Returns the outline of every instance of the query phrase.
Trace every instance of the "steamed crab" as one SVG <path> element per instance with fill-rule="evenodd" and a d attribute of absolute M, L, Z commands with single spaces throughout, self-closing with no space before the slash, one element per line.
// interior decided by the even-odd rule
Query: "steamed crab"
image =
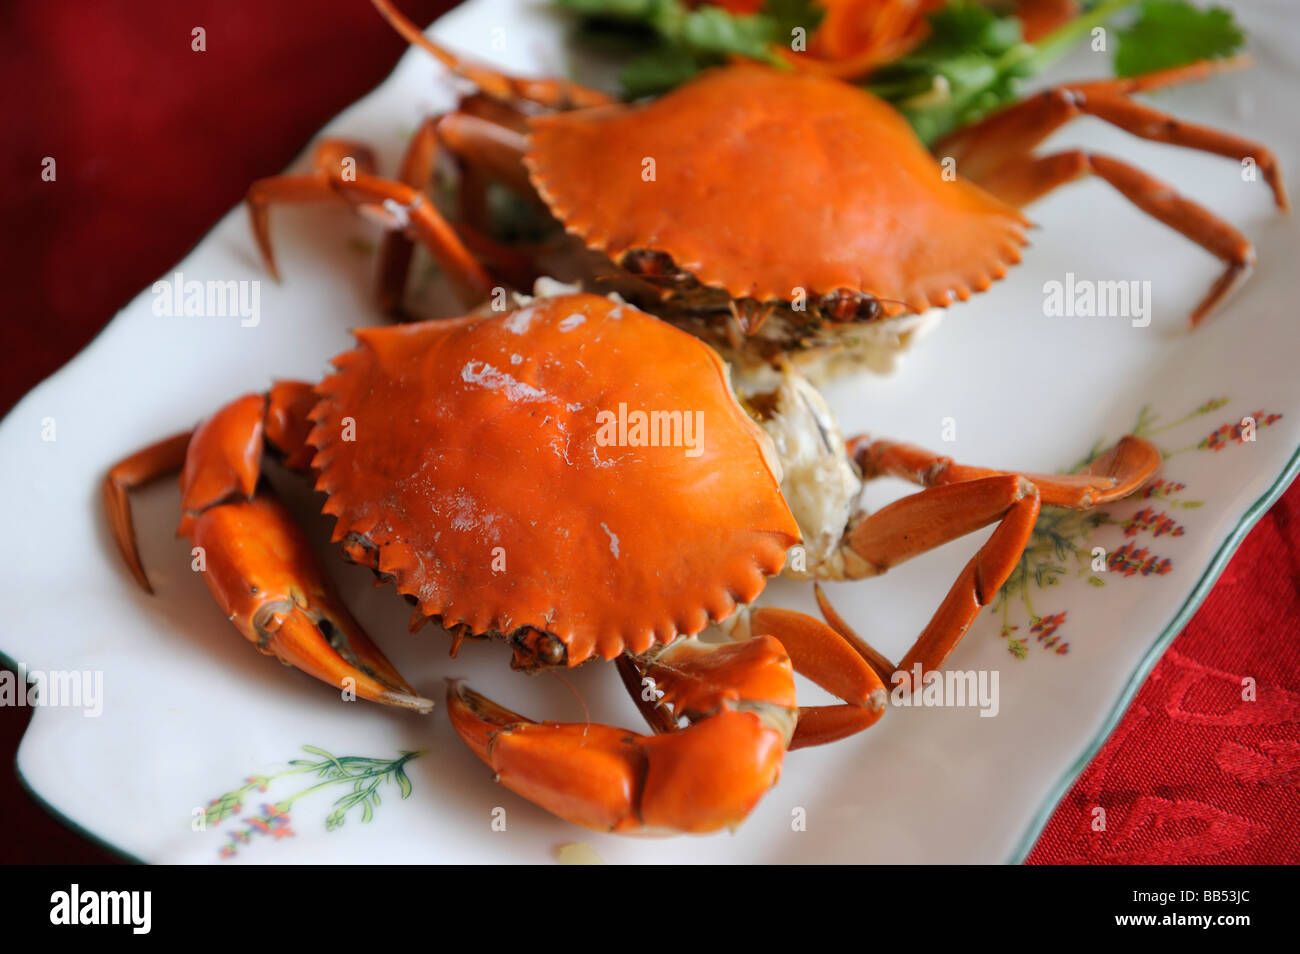
<path fill-rule="evenodd" d="M 378 178 L 363 145 L 339 141 L 321 143 L 312 174 L 264 179 L 247 196 L 260 248 L 273 271 L 267 212 L 272 203 L 344 199 L 393 227 L 380 256 L 380 299 L 387 311 L 400 311 L 413 240 L 424 243 L 471 307 L 483 299 L 498 279 L 542 274 L 599 284 L 714 342 L 729 355 L 767 360 L 817 345 L 894 347 L 919 325 L 920 314 L 987 289 L 1020 259 L 1029 221 L 1019 209 L 1053 189 L 1087 175 L 1100 176 L 1141 209 L 1201 245 L 1225 266 L 1190 316 L 1196 325 L 1248 276 L 1256 256 L 1251 242 L 1231 224 L 1121 159 L 1075 149 L 1038 157 L 1033 149 L 1075 116 L 1091 115 L 1143 138 L 1253 161 L 1282 209 L 1289 203 L 1275 156 L 1259 142 L 1181 121 L 1132 99 L 1131 95 L 1206 77 L 1230 62 L 1206 61 L 1137 77 L 1065 84 L 1013 104 L 926 150 L 897 111 L 866 91 L 828 77 L 741 63 L 710 70 L 654 101 L 628 105 L 563 79 L 518 79 L 463 60 L 430 40 L 384 0 L 373 3 L 410 43 L 419 45 L 477 88 L 456 110 L 423 123 L 409 146 L 397 182 Z M 578 261 L 536 269 L 537 261 L 485 238 L 485 184 L 489 179 L 535 199 L 567 230 Z M 440 152 L 454 157 L 461 171 L 460 220 L 454 227 L 423 194 Z M 339 156 L 356 157 L 361 175 L 344 176 Z M 952 160 L 948 175 L 935 155 Z"/>
<path fill-rule="evenodd" d="M 836 740 L 875 723 L 896 670 L 937 668 L 1017 563 L 1041 504 L 1084 508 L 1132 492 L 1156 470 L 1160 455 L 1143 439 L 1125 437 L 1082 474 L 1057 478 L 966 467 L 914 447 L 840 436 L 818 394 L 788 368 L 777 389 L 737 399 L 720 356 L 704 342 L 629 305 L 602 296 L 562 294 L 526 301 L 508 312 L 359 330 L 357 347 L 334 359 L 335 371 L 317 385 L 286 381 L 230 402 L 192 432 L 164 440 L 121 461 L 105 478 L 104 498 L 115 539 L 138 582 L 150 587 L 136 550 L 128 490 L 180 467 L 181 533 L 205 553 L 205 580 L 223 614 L 262 652 L 368 700 L 427 712 L 434 705 L 405 681 L 342 603 L 293 519 L 261 478 L 268 456 L 314 477 L 345 558 L 370 568 L 415 605 L 412 628 L 436 619 L 454 638 L 498 638 L 510 646 L 516 668 L 572 667 L 596 658 L 614 659 L 654 732 L 644 736 L 613 726 L 531 721 L 453 681 L 446 692 L 449 716 L 458 733 L 507 787 L 570 822 L 612 832 L 701 832 L 738 825 L 777 778 L 786 750 Z M 787 609 L 749 607 L 798 545 L 805 575 L 860 579 L 992 522 L 997 524 L 898 668 L 862 643 L 827 606 L 828 623 Z M 925 488 L 872 514 L 856 503 L 863 480 L 884 473 L 902 476 Z M 792 673 L 799 671 L 844 701 L 840 705 L 799 707 Z M 647 701 L 638 691 L 647 677 L 664 695 Z M 686 414 L 694 415 L 695 439 L 683 439 Z"/>

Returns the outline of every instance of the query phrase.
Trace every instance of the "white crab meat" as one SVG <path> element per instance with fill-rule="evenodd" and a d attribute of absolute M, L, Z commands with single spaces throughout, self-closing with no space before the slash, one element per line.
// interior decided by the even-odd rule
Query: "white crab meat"
<path fill-rule="evenodd" d="M 811 578 L 833 579 L 843 577 L 844 550 L 841 543 L 851 520 L 860 510 L 859 500 L 863 484 L 847 454 L 844 436 L 823 397 L 800 372 L 787 363 L 780 368 L 774 411 L 759 424 L 772 441 L 780 464 L 781 490 L 803 534 L 802 554 L 792 553 L 785 573 L 799 579 Z"/>

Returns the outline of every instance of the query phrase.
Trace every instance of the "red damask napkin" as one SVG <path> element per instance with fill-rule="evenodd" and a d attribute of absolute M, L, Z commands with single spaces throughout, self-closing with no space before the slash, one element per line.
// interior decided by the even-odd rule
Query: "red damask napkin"
<path fill-rule="evenodd" d="M 1244 541 L 1204 604 L 1155 667 L 1111 737 L 1058 808 L 1029 857 L 1029 863 L 1294 863 L 1300 859 L 1300 604 L 1300 480 L 1283 495 Z M 1105 832 L 1093 831 L 1096 806 L 1105 809 Z M 1255 679 L 1255 700 L 1243 700 L 1243 680 Z"/>
<path fill-rule="evenodd" d="M 0 409 L 6 409 L 84 346 L 126 301 L 180 259 L 256 178 L 279 171 L 330 117 L 381 81 L 404 48 L 365 0 L 301 0 L 240 4 L 214 0 L 104 0 L 92 5 L 16 0 L 0 8 L 0 95 L 6 96 L 0 270 L 5 297 L 0 328 Z M 1158 665 L 1118 729 L 1059 808 L 1030 857 L 1030 862 L 1279 862 L 1300 860 L 1300 575 L 1300 489 L 1293 487 L 1245 542 L 1205 605 Z M 30 800 L 10 769 L 0 777 L 0 810 L 8 835 L 1 860 L 9 862 L 95 862 L 110 856 L 59 827 Z M 0 707 L 0 758 L 10 764 L 28 714 Z M 448 0 L 403 0 L 403 7 L 417 22 L 428 22 L 452 5 Z M 1240 702 L 1241 676 L 1258 680 L 1257 702 Z M 1097 805 L 1107 809 L 1107 831 L 1094 833 L 1091 825 Z M 56 181 L 40 177 L 45 157 L 55 159 Z M 194 50 L 195 28 L 202 28 L 204 51 Z"/>

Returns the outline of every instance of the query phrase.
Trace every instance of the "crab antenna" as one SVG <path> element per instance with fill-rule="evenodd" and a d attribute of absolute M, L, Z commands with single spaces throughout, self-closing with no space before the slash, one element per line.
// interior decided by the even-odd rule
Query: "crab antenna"
<path fill-rule="evenodd" d="M 879 302 L 894 304 L 901 306 L 907 312 L 914 315 L 919 315 L 924 313 L 929 308 L 918 308 L 913 304 L 903 300 L 873 296 Z"/>

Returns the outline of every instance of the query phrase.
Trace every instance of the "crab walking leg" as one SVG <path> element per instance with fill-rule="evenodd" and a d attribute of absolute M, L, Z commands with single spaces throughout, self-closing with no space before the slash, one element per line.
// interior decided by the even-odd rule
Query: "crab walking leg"
<path fill-rule="evenodd" d="M 269 233 L 269 208 L 272 203 L 296 204 L 338 200 L 329 184 L 330 177 L 356 173 L 374 174 L 375 163 L 372 151 L 362 143 L 343 139 L 326 139 L 317 144 L 313 152 L 313 173 L 277 176 L 258 180 L 249 188 L 246 197 L 255 238 L 266 267 L 276 281 L 281 280 Z"/>
<path fill-rule="evenodd" d="M 338 180 L 332 182 L 335 189 L 347 199 L 363 208 L 381 209 L 383 218 L 426 247 L 444 270 L 463 302 L 476 306 L 487 298 L 494 283 L 486 271 L 467 248 L 456 232 L 421 191 L 404 184 L 367 176 L 359 176 L 353 181 Z"/>
<path fill-rule="evenodd" d="M 524 160 L 527 149 L 528 117 L 511 106 L 480 93 L 464 98 L 457 111 L 444 115 L 437 124 L 440 142 L 455 157 L 463 177 L 458 192 L 461 205 L 461 232 L 466 244 L 499 275 L 507 279 L 516 288 L 530 289 L 537 278 L 544 274 L 535 261 L 536 250 L 525 243 L 504 244 L 488 237 L 491 224 L 488 214 L 488 183 L 499 183 L 549 216 L 546 204 L 533 187 Z"/>
<path fill-rule="evenodd" d="M 1151 71 L 1133 76 L 1086 80 L 1070 84 L 1074 88 L 1087 92 L 1121 96 L 1128 96 L 1136 93 L 1154 91 L 1186 83 L 1204 81 L 1221 73 L 1249 67 L 1252 61 L 1250 55 L 1242 55 L 1198 60 L 1177 66 Z"/>
<path fill-rule="evenodd" d="M 771 636 L 777 638 L 790 657 L 794 670 L 846 702 L 841 704 L 801 707 L 796 729 L 789 746 L 790 750 L 833 742 L 866 729 L 880 719 L 886 709 L 887 691 L 881 677 L 859 648 L 830 626 L 806 614 L 779 608 L 760 608 L 750 616 L 750 637 Z"/>
<path fill-rule="evenodd" d="M 830 603 L 820 583 L 814 583 L 814 593 L 821 613 L 833 630 L 860 656 L 882 681 L 889 680 L 897 667 L 882 654 L 864 640 L 859 635 L 839 614 Z"/>
<path fill-rule="evenodd" d="M 522 161 L 526 150 L 526 135 L 516 122 L 523 118 L 505 105 L 484 98 L 467 97 L 461 109 L 423 122 L 408 146 L 398 176 L 400 182 L 414 189 L 422 189 L 432 178 L 440 147 L 455 157 L 459 165 L 462 179 L 458 192 L 461 222 L 456 226 L 459 239 L 477 259 L 486 261 L 516 287 L 531 287 L 534 276 L 526 257 L 485 237 L 487 180 L 494 178 L 524 196 L 535 197 Z M 405 317 L 402 307 L 414 243 L 404 230 L 391 230 L 386 234 L 379 255 L 379 302 L 387 314 Z"/>
<path fill-rule="evenodd" d="M 483 236 L 489 231 L 488 185 L 494 178 L 499 182 L 517 183 L 523 173 L 522 158 L 528 126 L 528 117 L 510 105 L 477 92 L 462 98 L 456 111 L 437 120 L 441 136 L 449 151 L 455 156 L 461 180 L 457 193 L 460 222 Z M 491 162 L 491 152 L 476 148 L 477 140 L 473 133 L 474 123 L 464 123 L 468 130 L 458 138 L 454 127 L 458 121 L 457 117 L 467 117 L 513 132 L 518 138 L 516 142 L 517 154 L 510 156 L 505 169 L 495 169 Z M 522 193 L 540 202 L 529 184 Z M 489 135 L 497 135 L 494 129 Z"/>
<path fill-rule="evenodd" d="M 1168 114 L 1127 98 L 1130 94 L 1204 78 L 1223 69 L 1241 65 L 1239 60 L 1205 61 L 1129 79 L 1064 84 L 1010 106 L 945 138 L 935 148 L 936 154 L 953 158 L 964 176 L 989 188 L 989 177 L 1007 164 L 1026 157 L 1054 131 L 1080 115 L 1091 115 L 1139 137 L 1217 154 L 1238 160 L 1252 159 L 1273 193 L 1276 204 L 1284 210 L 1290 205 L 1275 154 L 1261 143 L 1212 128 L 1178 120 Z"/>
<path fill-rule="evenodd" d="M 1238 161 L 1252 160 L 1273 193 L 1275 204 L 1284 211 L 1289 209 L 1289 198 L 1275 153 L 1261 143 L 1209 127 L 1179 120 L 1150 106 L 1121 97 L 1097 97 L 1086 102 L 1083 107 L 1085 112 L 1141 138 L 1211 153 Z"/>
<path fill-rule="evenodd" d="M 372 0 L 374 6 L 389 24 L 409 43 L 424 49 L 454 73 L 472 82 L 489 95 L 505 101 L 520 100 L 555 109 L 580 108 L 608 104 L 612 99 L 603 93 L 563 79 L 533 79 L 512 77 L 487 67 L 465 61 L 450 51 L 432 41 L 388 0 Z"/>
<path fill-rule="evenodd" d="M 1223 261 L 1225 270 L 1189 316 L 1194 328 L 1249 276 L 1255 261 L 1254 247 L 1237 229 L 1200 205 L 1182 197 L 1167 184 L 1122 161 L 1076 149 L 1036 158 L 1031 151 L 1053 132 L 1076 116 L 1091 115 L 1142 138 L 1254 162 L 1283 211 L 1290 205 L 1275 154 L 1261 143 L 1208 127 L 1182 121 L 1149 106 L 1127 99 L 1130 93 L 1202 78 L 1221 65 L 1203 63 L 1126 80 L 1062 85 L 1007 108 L 946 138 L 936 146 L 937 154 L 955 158 L 963 175 L 1013 206 L 1024 206 L 1056 188 L 1092 173 L 1104 179 L 1146 213 L 1186 236 Z"/>
<path fill-rule="evenodd" d="M 545 205 L 532 187 L 523 160 L 526 153 L 531 116 L 513 104 L 495 99 L 481 92 L 474 92 L 461 99 L 456 110 L 436 120 L 439 139 L 457 159 L 462 175 L 470 181 L 459 190 L 461 219 L 478 230 L 484 232 L 488 228 L 486 182 L 492 179 L 507 185 L 544 209 Z"/>
<path fill-rule="evenodd" d="M 1040 495 L 1034 484 L 1018 474 L 1004 474 L 926 488 L 862 518 L 845 534 L 841 576 L 852 579 L 878 575 L 911 557 L 1000 520 L 999 525 L 965 568 L 920 636 L 891 678 L 897 680 L 919 662 L 924 672 L 939 666 L 960 640 L 978 614 L 1003 585 L 1018 562 L 1032 532 L 1040 507 Z M 864 659 L 884 658 L 874 653 L 862 655 Z"/>
<path fill-rule="evenodd" d="M 246 197 L 255 236 L 268 269 L 277 281 L 279 276 L 269 235 L 269 207 L 277 203 L 302 203 L 345 200 L 361 212 L 377 219 L 390 228 L 397 229 L 423 244 L 446 273 L 463 302 L 469 306 L 477 305 L 487 297 L 493 283 L 486 271 L 470 252 L 455 231 L 419 188 L 370 175 L 362 161 L 344 171 L 334 160 L 349 143 L 328 140 L 318 148 L 318 159 L 323 156 L 331 160 L 311 174 L 273 177 L 257 181 L 250 188 Z"/>
<path fill-rule="evenodd" d="M 936 612 L 909 651 L 900 662 L 894 679 L 907 687 L 917 664 L 921 667 L 921 677 L 940 666 L 962 638 L 982 608 L 990 602 L 1016 567 L 1029 540 L 1039 511 L 1039 498 L 1036 494 L 1024 497 L 1013 505 L 995 531 L 963 570 Z"/>
<path fill-rule="evenodd" d="M 1038 488 L 1043 505 L 1084 510 L 1126 496 L 1141 487 L 1160 465 L 1160 451 L 1147 440 L 1131 435 L 1127 435 L 1095 458 L 1081 473 L 1069 475 L 1021 473 Z M 918 446 L 860 436 L 847 441 L 848 452 L 867 479 L 883 475 L 895 476 L 926 487 L 933 487 L 995 476 L 1009 476 L 1010 472 L 958 464 L 951 459 Z"/>
<path fill-rule="evenodd" d="M 382 311 L 391 316 L 403 317 L 403 302 L 415 243 L 403 231 L 394 229 L 385 232 L 378 256 L 378 299 Z M 426 119 L 417 130 L 404 154 L 398 174 L 398 181 L 413 188 L 421 189 L 431 180 L 438 154 L 435 120 Z"/>
<path fill-rule="evenodd" d="M 144 590 L 152 595 L 154 591 L 143 568 L 133 525 L 129 491 L 144 486 L 162 476 L 179 470 L 183 463 L 192 432 L 185 432 L 168 438 L 141 450 L 119 462 L 109 471 L 102 486 L 103 501 L 114 538 L 123 557 L 134 577 Z"/>
<path fill-rule="evenodd" d="M 919 663 L 923 674 L 939 667 L 964 635 L 982 608 L 991 600 L 1015 568 L 1029 540 L 1040 508 L 1038 488 L 1022 477 L 1007 475 L 925 489 L 869 516 L 849 534 L 848 545 L 863 562 L 858 566 L 868 576 L 873 569 L 878 573 L 916 553 L 960 536 L 992 521 L 990 515 L 1004 494 L 998 527 L 962 571 L 942 603 L 898 667 L 892 679 L 910 680 L 913 667 Z"/>
<path fill-rule="evenodd" d="M 1028 157 L 1007 163 L 981 182 L 985 188 L 1012 204 L 1024 204 L 1057 187 L 1090 174 L 1096 175 L 1108 182 L 1140 209 L 1187 237 L 1220 259 L 1226 269 L 1190 314 L 1190 323 L 1195 327 L 1249 277 L 1256 260 L 1253 244 L 1228 222 L 1196 203 L 1181 196 L 1169 185 L 1120 160 L 1079 150 L 1073 150 L 1043 157 Z"/>
<path fill-rule="evenodd" d="M 739 825 L 776 780 L 798 716 L 790 657 L 775 638 L 762 637 L 718 645 L 704 644 L 693 638 L 680 639 L 658 655 L 646 670 L 665 693 L 664 701 L 691 723 L 686 729 L 648 737 L 603 724 L 537 722 L 510 711 L 454 680 L 448 687 L 447 712 L 456 731 L 505 787 L 565 820 L 600 831 L 633 834 L 703 833 Z"/>
<path fill-rule="evenodd" d="M 887 505 L 856 523 L 847 534 L 846 574 L 850 579 L 880 575 L 899 563 L 1001 520 L 1022 500 L 1032 498 L 1037 512 L 1039 493 L 1034 485 L 1019 475 L 1010 474 L 982 478 L 925 489 Z"/>
<path fill-rule="evenodd" d="M 881 573 L 908 558 L 999 519 L 1000 524 L 962 573 L 893 676 L 910 680 L 913 667 L 920 663 L 923 673 L 940 666 L 984 606 L 993 598 L 1018 563 L 1043 503 L 1075 509 L 1085 509 L 1126 495 L 1141 487 L 1160 465 L 1160 452 L 1146 440 L 1129 435 L 1098 456 L 1082 474 L 1065 476 L 1005 473 L 956 464 L 952 460 L 911 445 L 858 438 L 847 442 L 848 450 L 867 479 L 889 473 L 923 485 L 927 488 L 877 511 L 853 525 L 845 537 L 844 575 L 853 578 Z"/>
<path fill-rule="evenodd" d="M 447 148 L 459 158 L 485 172 L 522 196 L 530 197 L 536 196 L 523 161 L 528 148 L 526 132 L 512 127 L 497 119 L 464 111 L 458 111 L 444 115 L 438 123 L 438 135 Z"/>
<path fill-rule="evenodd" d="M 302 530 L 270 491 L 259 485 L 263 455 L 269 447 L 291 467 L 306 468 L 311 455 L 306 439 L 312 392 L 309 385 L 293 382 L 277 383 L 268 395 L 250 394 L 229 403 L 196 429 L 187 444 L 181 481 L 183 515 L 178 531 L 200 549 L 204 579 L 224 614 L 257 649 L 336 687 L 377 702 L 427 712 L 433 707 L 409 686 L 348 611 L 323 572 Z M 125 525 L 113 518 L 114 535 L 123 554 L 136 553 L 128 512 Z"/>

